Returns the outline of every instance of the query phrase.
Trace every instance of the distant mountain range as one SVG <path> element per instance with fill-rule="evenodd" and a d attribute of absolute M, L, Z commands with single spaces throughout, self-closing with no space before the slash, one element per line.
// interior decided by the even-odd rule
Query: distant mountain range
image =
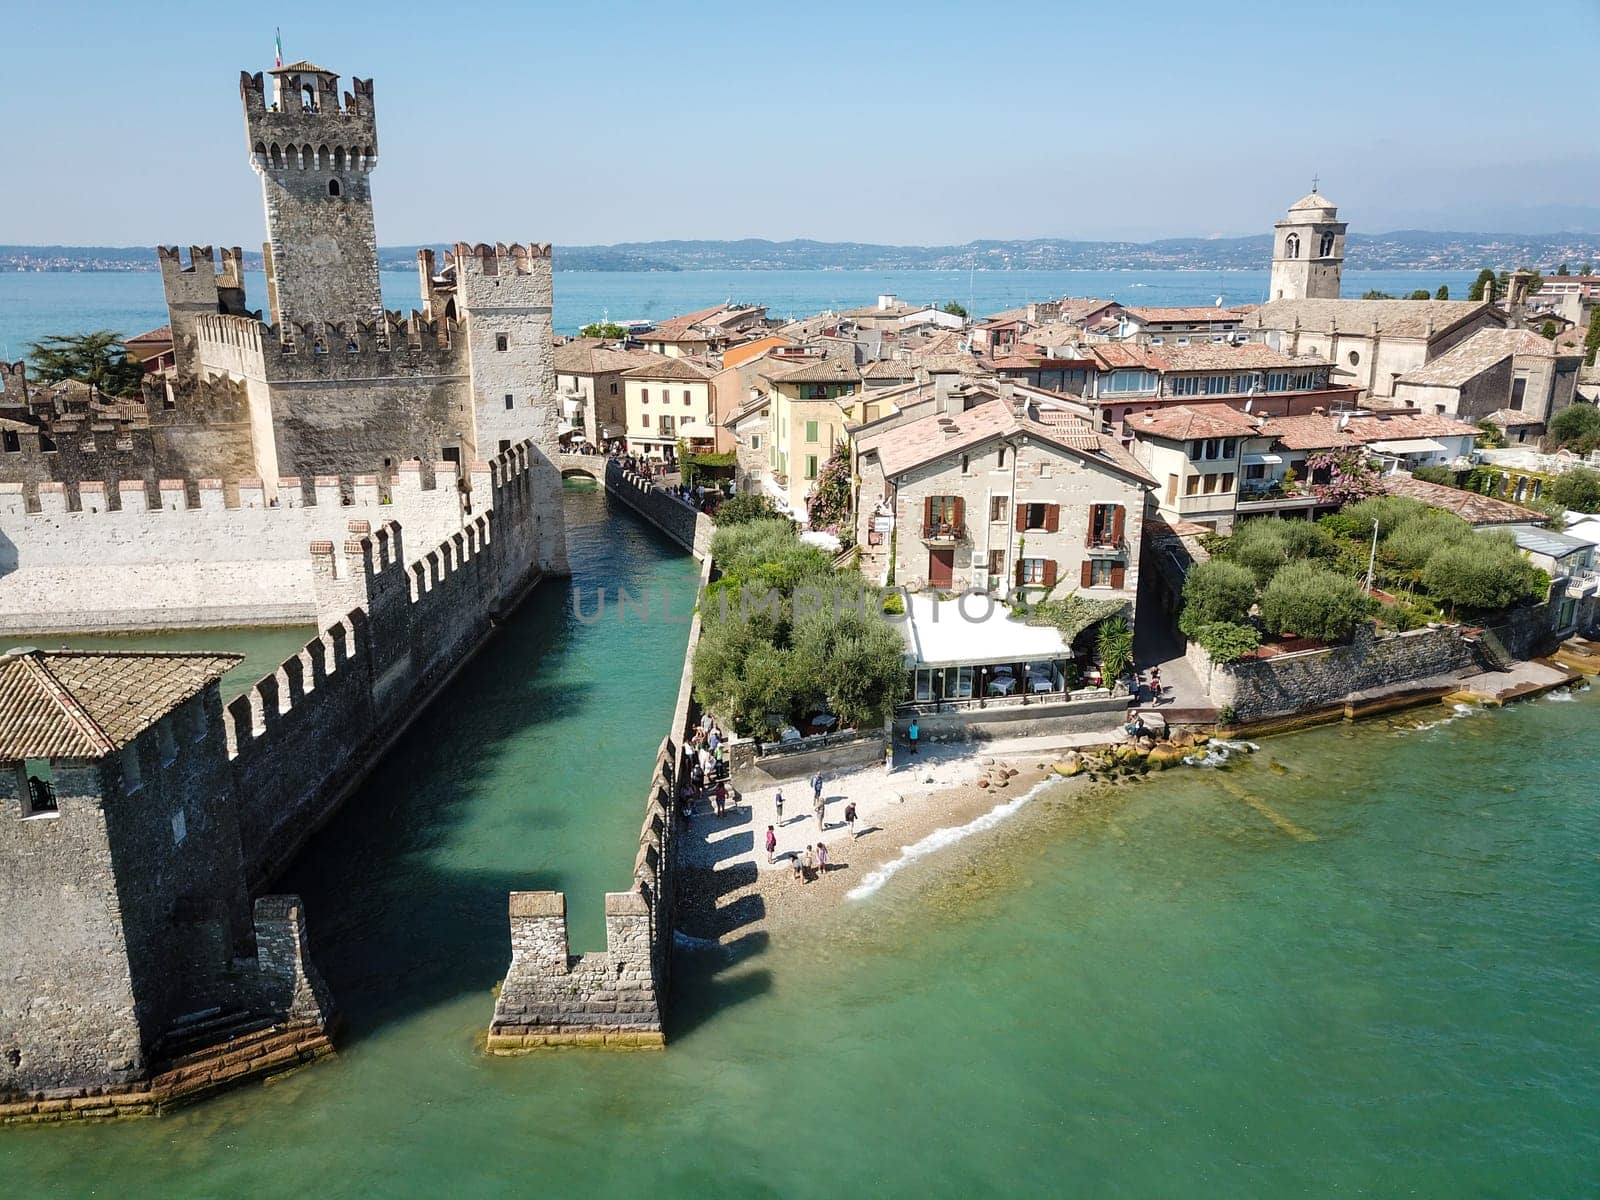
<path fill-rule="evenodd" d="M 1146 242 L 1051 239 L 983 240 L 951 246 L 897 246 L 850 242 L 739 240 L 689 240 L 624 243 L 607 246 L 556 246 L 553 260 L 558 271 L 795 270 L 1035 270 L 1056 269 L 1239 270 L 1264 269 L 1270 260 L 1271 238 L 1266 234 L 1234 238 L 1174 238 Z M 1347 265 L 1354 270 L 1453 270 L 1526 266 L 1553 269 L 1565 261 L 1574 269 L 1586 262 L 1600 262 L 1600 233 L 1498 234 L 1405 230 L 1371 235 L 1353 234 L 1348 238 Z M 154 247 L 31 246 L 0 245 L 0 271 L 157 270 Z M 416 247 L 380 247 L 380 265 L 385 269 L 414 269 Z M 246 269 L 261 269 L 260 254 L 246 251 Z"/>

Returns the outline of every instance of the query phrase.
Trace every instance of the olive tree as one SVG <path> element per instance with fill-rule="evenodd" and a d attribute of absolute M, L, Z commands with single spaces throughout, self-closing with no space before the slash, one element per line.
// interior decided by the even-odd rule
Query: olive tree
<path fill-rule="evenodd" d="M 1262 617 L 1268 629 L 1275 634 L 1291 633 L 1328 642 L 1344 640 L 1370 615 L 1374 604 L 1356 581 L 1310 562 L 1289 563 L 1275 574 L 1263 593 L 1261 603 Z"/>

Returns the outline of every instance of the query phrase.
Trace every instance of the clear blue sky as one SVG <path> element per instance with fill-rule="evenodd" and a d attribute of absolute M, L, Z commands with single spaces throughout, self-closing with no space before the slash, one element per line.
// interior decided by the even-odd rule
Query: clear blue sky
<path fill-rule="evenodd" d="M 669 238 L 795 237 L 913 243 L 1038 236 L 1139 238 L 1260 232 L 1309 187 L 1313 172 L 1358 231 L 1411 227 L 1522 231 L 1600 228 L 1600 155 L 1582 79 L 1600 44 L 1600 2 L 1343 3 L 1325 6 L 881 3 L 302 4 L 40 3 L 10 6 L 1 90 L 7 183 L 0 190 L 0 243 L 260 242 L 260 187 L 246 161 L 237 72 L 271 67 L 273 24 L 281 24 L 286 62 L 306 57 L 342 74 L 374 77 L 382 156 L 374 181 L 380 242 L 537 239 L 569 244 Z"/>

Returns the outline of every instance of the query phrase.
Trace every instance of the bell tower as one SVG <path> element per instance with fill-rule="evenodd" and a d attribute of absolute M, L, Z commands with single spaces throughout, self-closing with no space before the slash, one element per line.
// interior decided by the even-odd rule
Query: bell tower
<path fill-rule="evenodd" d="M 338 75 L 305 61 L 271 70 L 272 98 L 268 104 L 261 74 L 241 73 L 241 88 L 252 166 L 262 180 L 268 240 L 264 247 L 270 317 L 284 340 L 294 340 L 298 325 L 322 321 L 353 329 L 353 320 L 371 321 L 382 316 L 370 176 L 378 161 L 372 81 L 354 78 L 340 105 Z"/>
<path fill-rule="evenodd" d="M 1268 300 L 1320 298 L 1339 299 L 1347 223 L 1337 220 L 1337 207 L 1318 192 L 1314 180 L 1312 192 L 1291 206 L 1285 218 L 1276 223 Z"/>

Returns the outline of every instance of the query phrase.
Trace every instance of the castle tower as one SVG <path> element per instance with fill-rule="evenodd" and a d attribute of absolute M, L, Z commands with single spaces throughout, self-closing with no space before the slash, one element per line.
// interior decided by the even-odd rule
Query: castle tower
<path fill-rule="evenodd" d="M 261 74 L 241 73 L 241 91 L 253 169 L 262 177 L 268 241 L 264 246 L 270 318 L 285 339 L 294 339 L 296 326 L 319 320 L 352 329 L 352 320 L 372 321 L 382 315 L 375 231 L 369 177 L 376 164 L 377 144 L 371 80 L 354 79 L 340 106 L 337 75 L 311 63 L 300 62 L 272 70 L 273 98 L 268 106 Z"/>
<path fill-rule="evenodd" d="M 453 254 L 455 302 L 465 323 L 469 361 L 474 455 L 484 461 L 528 439 L 535 447 L 532 467 L 537 500 L 549 510 L 560 508 L 560 474 L 553 461 L 558 452 L 558 408 L 553 361 L 552 314 L 553 283 L 550 245 L 533 243 L 498 245 L 456 243 Z M 555 522 L 538 554 L 546 569 L 566 571 L 564 538 Z M 430 306 L 438 301 L 437 293 L 430 295 Z M 424 260 L 424 271 L 430 270 L 431 260 Z"/>
<path fill-rule="evenodd" d="M 1347 223 L 1338 220 L 1336 206 L 1316 191 L 1314 186 L 1312 192 L 1291 206 L 1285 218 L 1276 223 L 1269 292 L 1269 299 L 1339 298 Z"/>

